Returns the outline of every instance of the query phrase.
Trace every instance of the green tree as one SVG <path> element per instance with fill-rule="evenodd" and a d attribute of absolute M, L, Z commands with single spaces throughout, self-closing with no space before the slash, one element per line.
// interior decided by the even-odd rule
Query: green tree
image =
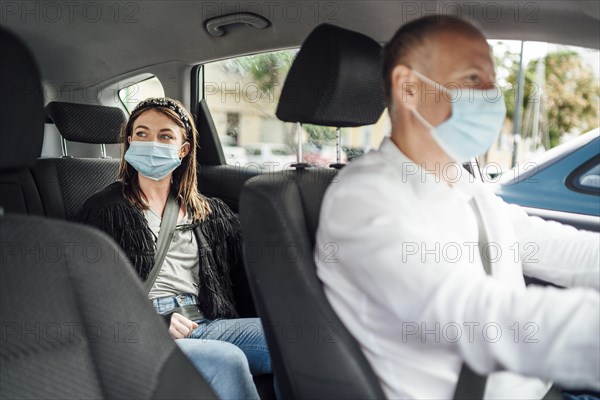
<path fill-rule="evenodd" d="M 598 126 L 599 120 L 598 109 L 600 98 L 600 84 L 591 67 L 582 63 L 580 56 L 574 51 L 561 51 L 548 54 L 544 59 L 529 61 L 525 71 L 524 109 L 530 107 L 535 99 L 536 91 L 540 90 L 540 83 L 535 81 L 537 62 L 545 62 L 545 89 L 542 95 L 546 105 L 550 142 L 550 146 L 553 147 L 559 144 L 561 136 L 566 133 L 582 133 Z M 508 114 L 508 118 L 512 120 L 514 111 L 516 96 L 515 90 L 518 72 L 518 55 L 504 55 L 508 60 L 509 68 L 508 84 L 505 93 Z"/>
<path fill-rule="evenodd" d="M 243 76 L 250 76 L 253 82 L 257 83 L 260 90 L 265 94 L 273 95 L 272 99 L 277 103 L 279 100 L 284 81 L 298 51 L 286 50 L 282 51 L 265 53 L 241 57 L 232 60 L 226 67 L 231 71 L 236 72 Z M 309 137 L 309 141 L 315 143 L 320 144 L 335 141 L 336 132 L 335 128 L 306 124 L 303 127 Z"/>
<path fill-rule="evenodd" d="M 288 73 L 294 58 L 297 52 L 295 51 L 284 50 L 275 52 L 264 53 L 232 59 L 228 67 L 232 71 L 238 72 L 243 76 L 251 76 L 253 81 L 257 84 L 263 93 L 275 93 L 275 100 L 278 100 L 284 80 Z"/>
<path fill-rule="evenodd" d="M 312 142 L 316 144 L 332 143 L 335 142 L 336 134 L 336 129 L 332 127 L 323 126 L 307 124 L 303 124 L 303 128 L 307 133 L 309 138 L 309 142 Z"/>

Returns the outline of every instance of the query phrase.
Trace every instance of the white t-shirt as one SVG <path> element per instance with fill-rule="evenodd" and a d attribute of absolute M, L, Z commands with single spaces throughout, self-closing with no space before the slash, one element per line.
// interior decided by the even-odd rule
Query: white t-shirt
<path fill-rule="evenodd" d="M 190 211 L 186 209 L 186 213 L 181 220 L 177 223 L 174 234 L 160 271 L 152 288 L 148 296 L 151 299 L 189 293 L 197 295 L 198 291 L 199 275 L 199 256 L 197 240 L 192 229 L 180 229 L 184 226 L 192 222 L 188 216 Z M 149 227 L 157 238 L 160 230 L 161 218 L 149 209 L 143 212 Z"/>

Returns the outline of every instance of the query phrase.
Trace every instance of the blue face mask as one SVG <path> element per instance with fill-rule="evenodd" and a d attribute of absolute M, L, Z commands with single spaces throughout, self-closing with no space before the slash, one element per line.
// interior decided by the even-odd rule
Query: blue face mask
<path fill-rule="evenodd" d="M 157 181 L 164 178 L 177 168 L 181 163 L 178 153 L 182 146 L 171 145 L 154 142 L 131 141 L 128 149 L 124 157 L 127 162 L 141 174 L 149 178 Z"/>
<path fill-rule="evenodd" d="M 452 113 L 449 119 L 436 126 L 431 125 L 415 108 L 414 114 L 423 124 L 429 128 L 432 135 L 438 144 L 451 158 L 460 163 L 468 161 L 473 158 L 486 152 L 491 147 L 502 127 L 506 114 L 506 108 L 502 92 L 499 88 L 484 90 L 479 90 L 471 88 L 457 89 L 449 89 L 418 72 L 413 70 L 414 75 L 429 83 L 439 90 L 445 92 L 452 104 Z"/>

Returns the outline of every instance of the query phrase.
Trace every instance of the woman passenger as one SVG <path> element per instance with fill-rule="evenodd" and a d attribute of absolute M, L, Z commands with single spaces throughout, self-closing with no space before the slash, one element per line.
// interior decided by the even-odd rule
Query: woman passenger
<path fill-rule="evenodd" d="M 109 234 L 124 250 L 143 282 L 147 280 L 154 265 L 157 239 L 168 196 L 171 192 L 176 196 L 179 206 L 178 221 L 166 255 L 148 295 L 158 313 L 169 320 L 169 333 L 209 382 L 221 398 L 258 398 L 251 375 L 270 374 L 272 370 L 261 321 L 257 318 L 238 319 L 234 305 L 230 280 L 230 270 L 242 264 L 240 226 L 237 216 L 219 199 L 205 197 L 198 192 L 196 166 L 197 131 L 191 116 L 179 102 L 168 98 L 150 98 L 138 104 L 121 132 L 123 147 L 118 180 L 94 195 L 85 203 L 78 217 L 81 222 L 95 226 Z"/>

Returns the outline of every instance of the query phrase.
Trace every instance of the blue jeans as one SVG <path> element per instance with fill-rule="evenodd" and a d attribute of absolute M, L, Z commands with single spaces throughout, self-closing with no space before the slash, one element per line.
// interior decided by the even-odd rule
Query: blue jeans
<path fill-rule="evenodd" d="M 210 320 L 205 318 L 193 321 L 199 324 L 189 339 L 178 339 L 176 342 L 197 368 L 207 379 L 221 398 L 258 398 L 252 379 L 252 375 L 268 374 L 272 373 L 271 363 L 262 325 L 259 318 L 233 319 L 224 319 Z M 246 367 L 251 372 L 245 376 L 233 376 L 229 373 L 229 367 L 222 365 L 217 368 L 213 363 L 230 362 L 231 360 L 221 360 L 219 356 L 220 349 L 215 349 L 216 354 L 207 357 L 206 353 L 212 351 L 206 345 L 214 347 L 216 343 L 229 347 L 228 354 L 232 352 L 231 347 L 243 354 Z M 168 297 L 153 299 L 153 304 L 158 313 L 162 315 L 170 313 L 173 309 L 181 306 L 198 303 L 196 296 L 191 294 L 186 294 L 173 297 Z M 247 392 L 248 380 L 253 390 L 253 395 L 244 394 L 237 396 L 221 394 L 219 387 L 240 385 Z M 228 372 L 215 375 L 220 368 Z M 240 367 L 234 367 L 233 370 L 239 372 Z"/>
<path fill-rule="evenodd" d="M 249 399 L 258 400 L 259 396 L 251 375 L 246 357 L 242 351 L 236 346 L 226 342 L 211 340 L 198 340 L 187 338 L 174 340 L 177 345 L 206 380 L 217 395 L 219 399 L 227 400 L 232 399 Z"/>
<path fill-rule="evenodd" d="M 246 356 L 252 375 L 272 374 L 270 355 L 267 347 L 263 329 L 260 319 L 256 318 L 246 318 L 244 319 L 220 319 L 214 320 L 204 319 L 195 321 L 199 326 L 193 332 L 191 336 L 194 339 L 201 339 L 201 341 L 212 340 L 217 340 L 230 343 L 240 348 Z"/>

